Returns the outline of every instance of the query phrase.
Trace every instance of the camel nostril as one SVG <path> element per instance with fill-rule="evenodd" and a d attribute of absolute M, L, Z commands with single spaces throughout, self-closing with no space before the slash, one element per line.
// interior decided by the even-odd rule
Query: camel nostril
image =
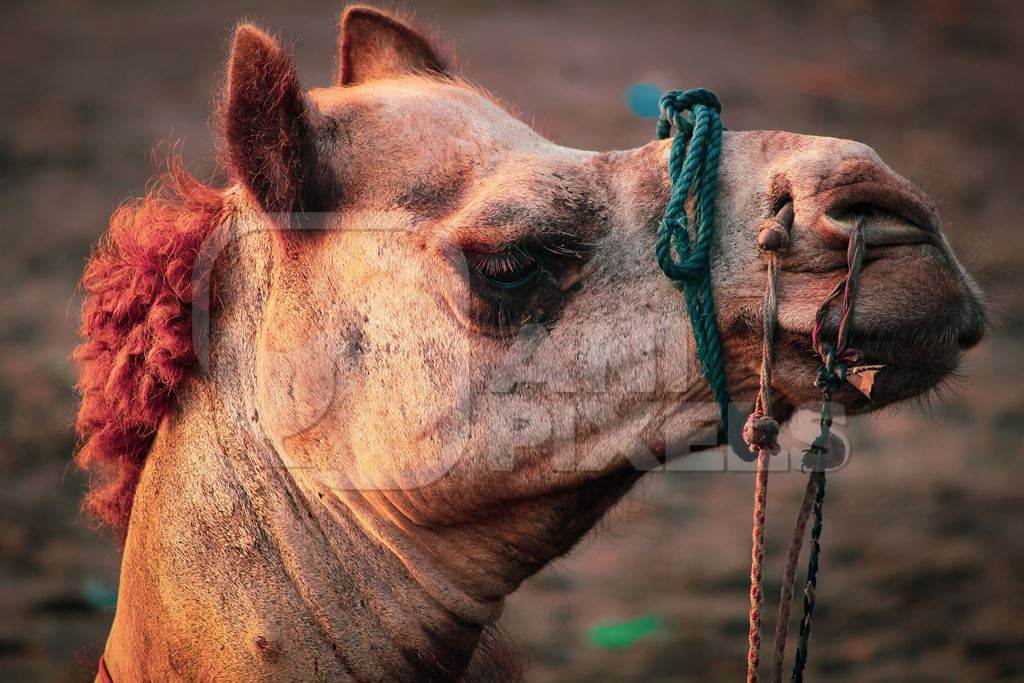
<path fill-rule="evenodd" d="M 899 222 L 911 224 L 926 230 L 931 228 L 917 225 L 917 221 L 907 215 L 912 212 L 902 212 L 898 210 L 866 202 L 857 202 L 846 207 L 840 212 L 835 213 L 855 216 L 867 221 L 882 221 Z"/>
<path fill-rule="evenodd" d="M 868 246 L 923 243 L 933 241 L 939 233 L 939 221 L 936 213 L 928 198 L 908 181 L 881 164 L 864 159 L 841 163 L 834 173 L 820 184 L 813 200 L 821 208 L 823 220 L 819 224 L 822 230 L 831 235 L 846 238 L 857 224 L 865 229 L 865 239 Z"/>
<path fill-rule="evenodd" d="M 933 241 L 938 233 L 936 222 L 929 218 L 924 210 L 910 203 L 901 206 L 895 201 L 884 205 L 866 202 L 856 202 L 829 211 L 827 215 L 829 220 L 843 229 L 848 226 L 852 231 L 852 226 L 859 223 L 864 229 L 865 241 L 868 246 L 887 246 L 926 243 Z"/>

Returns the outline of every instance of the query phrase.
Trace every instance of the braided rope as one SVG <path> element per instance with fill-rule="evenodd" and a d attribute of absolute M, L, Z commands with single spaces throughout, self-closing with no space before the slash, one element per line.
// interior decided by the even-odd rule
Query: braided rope
<path fill-rule="evenodd" d="M 779 610 L 773 646 L 772 683 L 781 683 L 783 672 L 785 653 L 795 582 L 796 572 L 807 524 L 815 497 L 816 481 L 812 475 L 808 480 L 803 499 L 798 512 L 789 548 L 780 591 Z"/>
<path fill-rule="evenodd" d="M 674 127 L 676 131 L 669 154 L 668 171 L 671 190 L 669 201 L 659 227 L 656 244 L 656 257 L 662 270 L 683 292 L 701 367 L 718 403 L 723 427 L 727 427 L 729 398 L 724 367 L 724 354 L 717 323 L 711 279 L 710 256 L 714 234 L 715 203 L 723 127 L 720 118 L 721 107 L 716 95 L 705 89 L 666 92 L 659 101 L 661 114 L 657 126 L 657 139 L 666 139 Z M 686 205 L 692 197 L 694 237 L 691 242 Z"/>
<path fill-rule="evenodd" d="M 760 661 L 763 597 L 763 571 L 765 535 L 766 502 L 770 453 L 766 450 L 759 450 L 756 465 L 752 539 L 750 582 L 750 601 L 747 664 L 747 683 L 757 683 Z"/>
<path fill-rule="evenodd" d="M 811 473 L 810 479 L 815 482 L 815 492 L 812 510 L 814 518 L 814 523 L 811 534 L 806 586 L 804 591 L 803 604 L 803 616 L 801 621 L 797 647 L 791 681 L 803 682 L 803 671 L 807 661 L 813 612 L 816 602 L 817 575 L 819 567 L 820 545 L 820 539 L 823 521 L 822 509 L 826 482 L 826 476 L 824 471 Z"/>
<path fill-rule="evenodd" d="M 767 273 L 767 284 L 765 289 L 762 349 L 762 360 L 759 381 L 759 390 L 754 409 L 743 430 L 743 438 L 750 448 L 757 451 L 752 536 L 747 672 L 747 683 L 757 683 L 760 656 L 763 598 L 763 566 L 764 558 L 766 505 L 770 456 L 779 452 L 777 440 L 779 429 L 777 422 L 770 416 L 771 402 L 771 388 L 778 309 L 778 258 L 774 251 L 765 249 L 768 258 Z"/>
<path fill-rule="evenodd" d="M 831 402 L 833 392 L 844 384 L 847 370 L 844 363 L 857 358 L 857 352 L 848 347 L 849 324 L 852 317 L 854 303 L 859 286 L 859 279 L 865 249 L 863 228 L 859 223 L 852 232 L 847 249 L 847 274 L 820 306 L 816 316 L 812 340 L 822 360 L 816 384 L 822 389 L 823 397 L 820 414 L 820 433 L 805 454 L 804 464 L 812 469 L 807 491 L 814 484 L 812 511 L 814 522 L 811 533 L 806 585 L 804 591 L 802 616 L 791 680 L 798 683 L 802 682 L 808 655 L 813 613 L 816 602 L 817 576 L 820 563 L 820 539 L 823 523 L 823 504 L 826 486 L 827 459 L 834 445 L 831 432 L 832 421 Z M 841 295 L 840 316 L 834 347 L 821 341 L 821 331 L 832 302 Z"/>

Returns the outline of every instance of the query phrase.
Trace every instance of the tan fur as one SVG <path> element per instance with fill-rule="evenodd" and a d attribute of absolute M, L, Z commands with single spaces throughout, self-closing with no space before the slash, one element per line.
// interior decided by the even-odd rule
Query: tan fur
<path fill-rule="evenodd" d="M 452 80 L 395 74 L 358 85 L 311 91 L 317 154 L 343 190 L 336 209 L 316 217 L 316 231 L 287 231 L 264 214 L 242 185 L 230 191 L 232 214 L 221 228 L 231 237 L 214 274 L 221 295 L 210 326 L 211 354 L 158 434 L 139 485 L 124 552 L 118 610 L 104 656 L 115 680 L 501 679 L 514 675 L 514 664 L 493 630 L 505 597 L 547 562 L 568 550 L 650 466 L 714 437 L 716 409 L 695 360 L 681 295 L 661 273 L 653 257 L 656 227 L 668 195 L 666 142 L 600 155 L 561 147 L 544 139 L 477 91 Z M 783 340 L 777 374 L 780 415 L 817 400 L 808 338 L 815 307 L 841 275 L 850 220 L 835 208 L 849 201 L 880 206 L 889 212 L 866 220 L 869 250 L 854 332 L 883 363 L 901 359 L 876 406 L 928 390 L 980 333 L 983 315 L 978 293 L 942 238 L 926 201 L 863 144 L 777 132 L 727 132 L 724 138 L 714 260 L 714 282 L 732 392 L 739 402 L 753 399 L 764 266 L 756 244 L 757 227 L 784 195 L 793 199 L 797 215 L 781 278 Z M 555 282 L 537 323 L 492 330 L 481 322 L 465 250 L 492 250 L 522 240 L 558 239 L 577 253 L 550 266 Z M 838 397 L 856 411 L 869 408 L 850 391 Z"/>

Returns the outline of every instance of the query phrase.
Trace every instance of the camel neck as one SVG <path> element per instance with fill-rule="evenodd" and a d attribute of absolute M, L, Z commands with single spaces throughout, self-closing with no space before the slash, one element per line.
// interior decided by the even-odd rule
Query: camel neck
<path fill-rule="evenodd" d="M 184 678 L 203 678 L 205 671 L 232 671 L 241 677 L 357 679 L 361 680 L 454 679 L 473 671 L 506 670 L 511 659 L 491 627 L 501 613 L 502 599 L 482 600 L 468 596 L 409 541 L 366 522 L 353 507 L 314 490 L 313 499 L 252 433 L 215 424 L 223 415 L 198 386 L 185 400 L 181 417 L 168 423 L 159 433 L 140 484 L 124 553 L 119 605 L 104 657 L 114 680 L 131 680 L 174 671 Z"/>

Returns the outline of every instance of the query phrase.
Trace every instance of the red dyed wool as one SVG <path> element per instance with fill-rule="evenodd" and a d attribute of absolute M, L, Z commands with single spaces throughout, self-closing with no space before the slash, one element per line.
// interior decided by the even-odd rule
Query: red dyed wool
<path fill-rule="evenodd" d="M 80 332 L 84 340 L 73 353 L 80 370 L 78 388 L 82 398 L 76 425 L 80 443 L 75 462 L 92 474 L 91 489 L 84 500 L 86 510 L 124 536 L 136 488 L 145 459 L 162 419 L 173 409 L 175 397 L 195 363 L 191 326 L 195 262 L 202 244 L 224 217 L 223 193 L 193 178 L 177 155 L 170 156 L 166 172 L 160 175 L 148 195 L 119 207 L 112 216 L 108 232 L 88 260 L 82 283 L 88 297 L 83 304 Z"/>

